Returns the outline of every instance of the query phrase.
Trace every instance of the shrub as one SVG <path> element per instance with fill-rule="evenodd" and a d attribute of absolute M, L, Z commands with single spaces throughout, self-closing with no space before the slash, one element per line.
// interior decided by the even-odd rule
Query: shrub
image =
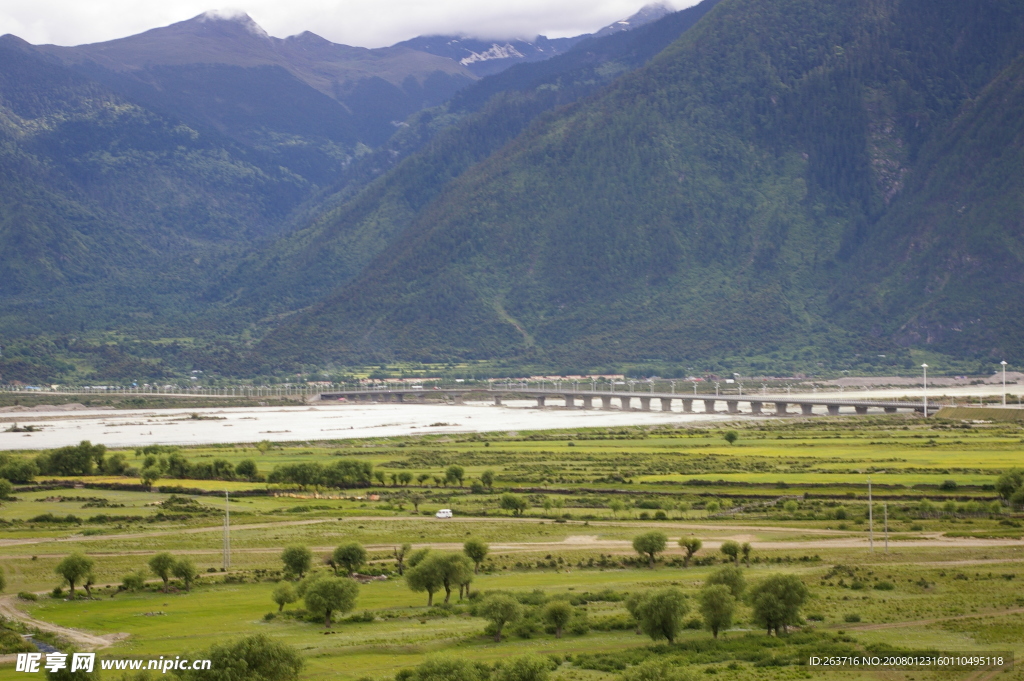
<path fill-rule="evenodd" d="M 844 622 L 849 623 L 856 623 L 861 621 L 861 616 L 856 613 L 851 613 L 844 615 Z"/>

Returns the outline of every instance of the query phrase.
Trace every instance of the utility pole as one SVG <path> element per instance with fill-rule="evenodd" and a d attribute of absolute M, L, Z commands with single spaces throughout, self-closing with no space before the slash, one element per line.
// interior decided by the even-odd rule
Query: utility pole
<path fill-rule="evenodd" d="M 888 553 L 888 536 L 887 513 L 887 502 L 884 502 L 883 507 L 884 516 L 885 540 L 885 553 Z"/>
<path fill-rule="evenodd" d="M 1006 369 L 1007 363 L 1004 359 L 1002 362 L 1001 360 L 1002 370 L 1002 387 L 1003 385 L 1002 394 L 1002 404 L 1005 408 L 1006 404 Z"/>
<path fill-rule="evenodd" d="M 868 486 L 868 500 L 869 522 L 869 539 L 870 549 L 873 553 L 873 510 L 871 484 L 870 477 L 867 478 Z"/>
<path fill-rule="evenodd" d="M 928 365 L 925 363 L 921 365 L 923 370 L 923 392 L 924 390 L 923 399 L 923 408 L 924 417 L 927 418 L 928 416 L 928 408 L 927 385 L 927 371 Z"/>
<path fill-rule="evenodd" d="M 230 521 L 229 498 L 229 492 L 225 489 L 225 513 L 224 524 L 223 547 L 223 569 L 226 573 L 230 568 Z"/>

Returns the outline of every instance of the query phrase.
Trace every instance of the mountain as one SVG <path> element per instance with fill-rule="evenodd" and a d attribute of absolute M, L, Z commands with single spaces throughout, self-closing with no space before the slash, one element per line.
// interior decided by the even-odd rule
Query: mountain
<path fill-rule="evenodd" d="M 285 313 L 312 304 L 338 286 L 357 276 L 373 257 L 406 232 L 418 213 L 464 172 L 507 144 L 543 114 L 595 93 L 622 74 L 641 66 L 699 21 L 720 0 L 708 0 L 628 32 L 620 31 L 601 38 L 587 38 L 565 53 L 542 62 L 519 64 L 464 88 L 445 106 L 421 112 L 407 121 L 408 125 L 378 151 L 353 163 L 344 173 L 364 172 L 366 176 L 340 182 L 341 189 L 324 196 L 300 218 L 295 219 L 296 230 L 245 261 L 218 285 L 210 297 L 221 301 L 215 312 L 228 308 L 256 318 Z M 384 175 L 355 194 L 352 189 L 376 174 Z"/>
<path fill-rule="evenodd" d="M 491 41 L 463 36 L 422 36 L 399 43 L 395 47 L 404 47 L 448 58 L 481 77 L 496 74 L 515 65 L 546 60 L 565 52 L 587 37 L 601 37 L 636 28 L 657 20 L 673 11 L 666 6 L 658 3 L 646 6 L 630 17 L 613 23 L 592 34 L 586 34 L 569 38 L 550 39 L 543 35 L 531 40 L 518 39 Z"/>
<path fill-rule="evenodd" d="M 753 355 L 792 361 L 876 353 L 907 346 L 977 356 L 1024 356 L 1021 334 L 1024 206 L 1020 170 L 1023 6 L 1018 3 L 951 0 L 724 0 L 648 65 L 615 81 L 599 93 L 537 120 L 509 142 L 399 217 L 410 225 L 352 281 L 276 330 L 260 346 L 261 356 L 324 363 L 505 358 L 582 366 L 625 360 L 706 361 Z"/>

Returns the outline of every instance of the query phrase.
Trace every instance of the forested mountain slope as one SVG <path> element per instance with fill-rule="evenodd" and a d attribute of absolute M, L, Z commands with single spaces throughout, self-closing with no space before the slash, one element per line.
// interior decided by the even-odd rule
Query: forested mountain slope
<path fill-rule="evenodd" d="M 622 74 L 640 67 L 701 19 L 720 0 L 706 0 L 697 5 L 635 29 L 584 40 L 566 53 L 539 63 L 521 64 L 481 80 L 459 92 L 447 106 L 425 111 L 410 119 L 409 126 L 366 161 L 386 165 L 390 157 L 420 146 L 423 150 L 396 164 L 391 170 L 354 196 L 351 191 L 362 179 L 346 177 L 336 192 L 314 203 L 297 223 L 299 229 L 246 260 L 211 295 L 222 302 L 215 315 L 226 307 L 258 318 L 307 306 L 358 275 L 375 256 L 404 233 L 416 218 L 453 180 L 516 137 L 541 115 L 595 93 Z"/>
<path fill-rule="evenodd" d="M 995 314 L 1019 314 L 1021 258 L 1019 132 L 1018 64 L 1024 3 L 949 0 L 726 0 L 643 69 L 620 79 L 606 92 L 546 119 L 458 178 L 412 214 L 411 227 L 350 284 L 273 334 L 260 348 L 264 356 L 323 361 L 516 357 L 588 363 L 621 359 L 661 358 L 677 361 L 767 351 L 875 352 L 902 343 L 929 343 L 939 350 L 1021 352 L 1021 336 L 992 321 Z M 992 287 L 999 288 L 1000 309 L 978 309 Z M 930 328 L 965 328 L 978 331 L 923 334 Z"/>

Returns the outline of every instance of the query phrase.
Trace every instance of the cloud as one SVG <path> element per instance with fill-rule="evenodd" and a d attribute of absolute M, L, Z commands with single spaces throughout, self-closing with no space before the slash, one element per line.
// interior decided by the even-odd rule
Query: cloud
<path fill-rule="evenodd" d="M 162 3 L 151 0 L 0 0 L 0 34 L 12 33 L 32 43 L 79 44 L 110 40 L 194 17 L 210 10 L 226 16 L 246 12 L 271 35 L 282 37 L 309 30 L 337 43 L 378 48 L 420 35 L 460 34 L 484 38 L 534 37 L 539 34 L 556 37 L 585 34 L 636 12 L 646 0 L 516 0 L 435 0 L 431 2 L 413 0 L 248 0 L 245 7 L 212 9 L 208 0 L 174 0 Z M 675 0 L 669 3 L 678 8 L 695 4 L 695 0 Z"/>

